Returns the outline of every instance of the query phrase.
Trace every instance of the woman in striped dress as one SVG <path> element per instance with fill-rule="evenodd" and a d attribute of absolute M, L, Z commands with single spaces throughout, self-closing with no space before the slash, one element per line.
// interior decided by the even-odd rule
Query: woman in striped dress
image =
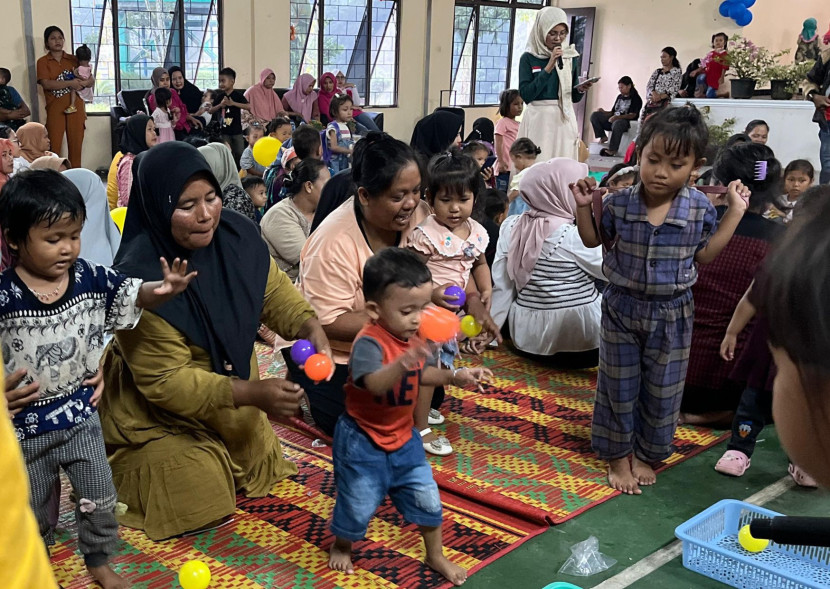
<path fill-rule="evenodd" d="M 555 158 L 528 168 L 518 188 L 530 208 L 521 215 L 509 217 L 502 225 L 492 270 L 494 289 L 491 315 L 500 328 L 509 317 L 509 327 L 513 344 L 520 350 L 531 354 L 549 356 L 565 352 L 585 352 L 599 348 L 600 336 L 601 296 L 595 285 L 595 278 L 603 279 L 601 248 L 585 248 L 574 225 L 576 205 L 568 186 L 588 172 L 586 165 L 567 158 Z"/>

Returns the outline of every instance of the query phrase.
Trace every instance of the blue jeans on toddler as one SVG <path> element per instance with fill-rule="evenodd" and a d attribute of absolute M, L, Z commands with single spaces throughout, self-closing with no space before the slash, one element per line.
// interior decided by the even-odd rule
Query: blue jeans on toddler
<path fill-rule="evenodd" d="M 388 493 L 398 510 L 408 522 L 427 527 L 439 527 L 442 523 L 442 509 L 437 485 L 432 477 L 432 470 L 426 459 L 420 434 L 413 427 L 411 439 L 398 450 L 391 452 L 380 449 L 348 414 L 343 414 L 337 422 L 333 442 L 333 456 L 336 491 L 336 499 L 330 530 L 336 536 L 354 542 L 364 538 L 370 520 Z"/>
<path fill-rule="evenodd" d="M 697 82 L 697 86 L 702 90 L 703 90 L 706 98 L 717 98 L 717 90 L 713 88 L 708 86 L 706 82 L 706 73 L 702 73 L 696 77 Z"/>

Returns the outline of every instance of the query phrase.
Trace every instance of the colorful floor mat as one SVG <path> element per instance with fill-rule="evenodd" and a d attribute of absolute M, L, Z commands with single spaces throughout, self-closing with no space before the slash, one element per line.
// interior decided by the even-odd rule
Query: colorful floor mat
<path fill-rule="evenodd" d="M 472 360 L 472 364 L 482 364 L 495 372 L 494 382 L 485 388 L 485 394 L 475 391 L 450 388 L 442 410 L 447 422 L 434 428 L 442 430 L 454 447 L 454 453 L 446 457 L 430 457 L 436 480 L 441 488 L 501 510 L 510 512 L 537 522 L 560 523 L 618 494 L 607 486 L 604 464 L 597 459 L 590 448 L 590 426 L 597 370 L 555 370 L 502 349 L 487 351 L 480 360 Z M 729 434 L 704 428 L 681 427 L 677 431 L 675 442 L 676 452 L 667 460 L 665 468 L 678 463 L 723 440 Z"/>
<path fill-rule="evenodd" d="M 422 563 L 423 553 L 422 542 L 416 527 L 405 523 L 391 504 L 385 503 L 371 522 L 366 540 L 355 544 L 355 574 L 350 576 L 328 570 L 327 551 L 333 539 L 326 524 L 334 504 L 332 465 L 326 448 L 312 448 L 310 439 L 298 433 L 275 426 L 287 457 L 299 464 L 299 474 L 275 486 L 272 497 L 257 499 L 239 498 L 234 521 L 224 527 L 194 536 L 159 542 L 151 541 L 141 532 L 121 527 L 121 544 L 113 565 L 116 571 L 130 581 L 134 589 L 179 587 L 177 576 L 179 568 L 188 560 L 197 559 L 207 563 L 212 573 L 211 587 L 226 589 L 239 588 L 369 589 L 374 588 L 443 588 L 451 586 Z M 542 531 L 547 527 L 478 507 L 463 498 L 444 497 L 444 551 L 452 561 L 473 571 L 501 556 Z M 96 586 L 86 572 L 81 558 L 77 553 L 72 508 L 65 488 L 57 545 L 52 548 L 52 564 L 58 582 L 66 589 L 77 589 Z"/>

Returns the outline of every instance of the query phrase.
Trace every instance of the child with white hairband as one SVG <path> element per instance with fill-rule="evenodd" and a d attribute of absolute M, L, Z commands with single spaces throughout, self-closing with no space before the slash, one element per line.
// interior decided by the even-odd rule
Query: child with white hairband
<path fill-rule="evenodd" d="M 609 194 L 613 194 L 632 186 L 638 181 L 638 174 L 639 168 L 635 165 L 631 165 L 624 163 L 619 163 L 614 166 L 603 178 L 600 184 L 600 188 L 607 188 Z"/>

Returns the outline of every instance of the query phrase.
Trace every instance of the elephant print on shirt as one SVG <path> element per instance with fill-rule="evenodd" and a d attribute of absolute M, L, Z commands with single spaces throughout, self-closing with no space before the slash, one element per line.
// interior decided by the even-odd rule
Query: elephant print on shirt
<path fill-rule="evenodd" d="M 76 337 L 70 336 L 58 342 L 40 345 L 36 347 L 36 356 L 33 360 L 28 354 L 26 357 L 27 361 L 34 365 L 36 370 L 40 371 L 44 368 L 48 366 L 50 373 L 51 381 L 57 381 L 60 377 L 60 368 L 61 364 L 67 361 L 71 361 L 70 369 L 73 373 L 77 371 L 76 363 L 74 359 L 78 346 L 78 341 Z"/>

